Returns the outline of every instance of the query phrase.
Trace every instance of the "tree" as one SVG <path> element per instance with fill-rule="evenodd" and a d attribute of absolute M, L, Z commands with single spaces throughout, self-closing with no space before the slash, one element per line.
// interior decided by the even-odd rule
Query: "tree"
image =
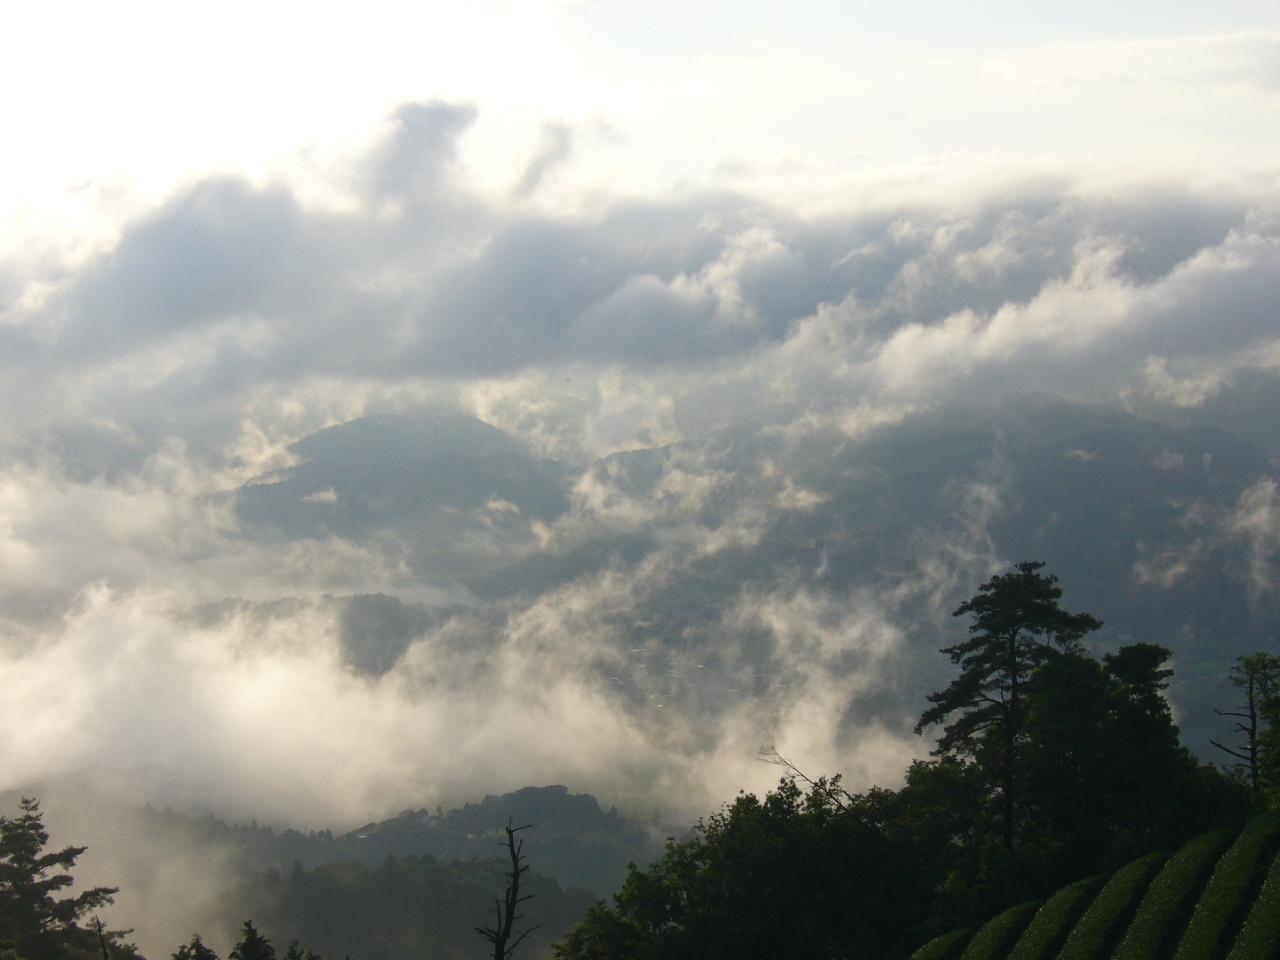
<path fill-rule="evenodd" d="M 284 960 L 322 960 L 321 956 L 313 951 L 308 947 L 303 947 L 296 938 L 290 941 L 287 947 Z"/>
<path fill-rule="evenodd" d="M 1255 803 L 1260 799 L 1264 787 L 1270 786 L 1270 739 L 1267 735 L 1270 716 L 1280 711 L 1280 657 L 1263 652 L 1239 657 L 1230 674 L 1232 684 L 1243 691 L 1244 702 L 1234 710 L 1214 710 L 1217 715 L 1234 718 L 1233 732 L 1244 736 L 1243 742 L 1230 746 L 1214 741 L 1209 742 L 1235 759 L 1232 766 L 1243 771 L 1248 780 Z"/>
<path fill-rule="evenodd" d="M 233 947 L 228 956 L 230 960 L 275 960 L 276 954 L 268 939 L 261 935 L 255 928 L 251 921 L 246 920 L 243 924 L 241 940 Z"/>
<path fill-rule="evenodd" d="M 523 838 L 517 841 L 516 835 L 530 826 L 513 827 L 510 818 L 505 828 L 506 838 L 504 842 L 510 862 L 510 871 L 506 874 L 507 882 L 501 899 L 495 899 L 495 924 L 491 927 L 475 927 L 476 931 L 493 946 L 493 960 L 508 960 L 516 948 L 537 926 L 525 928 L 513 937 L 515 920 L 523 919 L 523 914 L 516 913 L 521 903 L 531 899 L 532 895 L 520 896 L 520 880 L 529 868 L 523 862 Z"/>
<path fill-rule="evenodd" d="M 211 948 L 204 944 L 199 934 L 194 934 L 190 942 L 179 947 L 171 956 L 171 960 L 219 960 L 217 953 Z"/>
<path fill-rule="evenodd" d="M 15 818 L 0 817 L 0 951 L 7 947 L 24 960 L 62 960 L 69 957 L 100 957 L 103 941 L 130 953 L 132 948 L 116 942 L 126 931 L 101 931 L 101 935 L 78 925 L 77 921 L 87 913 L 112 902 L 116 888 L 96 887 L 60 899 L 56 894 L 74 883 L 69 871 L 86 848 L 69 846 L 57 851 L 44 852 L 48 839 L 38 801 L 23 797 L 20 802 L 21 815 Z"/>
<path fill-rule="evenodd" d="M 934 754 L 972 756 L 993 773 L 1000 790 L 1003 846 L 1009 851 L 1014 849 L 1018 798 L 1019 756 L 1024 715 L 1023 700 L 1031 674 L 1054 652 L 1079 652 L 1081 637 L 1103 625 L 1089 614 L 1070 614 L 1057 605 L 1062 593 L 1055 576 L 1041 576 L 1042 562 L 1022 562 L 1011 573 L 995 576 L 979 587 L 979 593 L 962 604 L 952 615 L 972 617 L 967 640 L 942 650 L 962 672 L 946 689 L 929 695 L 930 706 L 914 729 L 919 734 L 928 726 L 946 723 Z"/>
<path fill-rule="evenodd" d="M 890 957 L 904 955 L 917 938 L 913 929 L 928 909 L 929 885 L 903 851 L 856 810 L 835 780 L 817 779 L 806 794 L 788 777 L 762 799 L 742 793 L 732 804 L 699 824 L 697 835 L 687 841 L 670 841 L 662 859 L 646 869 L 634 868 L 611 904 L 599 903 L 554 950 L 558 960 L 665 960 L 695 956 L 703 960 L 771 960 L 778 957 Z"/>

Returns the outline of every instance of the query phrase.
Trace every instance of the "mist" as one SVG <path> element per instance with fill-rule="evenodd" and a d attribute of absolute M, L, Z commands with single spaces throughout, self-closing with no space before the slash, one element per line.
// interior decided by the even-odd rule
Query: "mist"
<path fill-rule="evenodd" d="M 564 783 L 624 809 L 688 823 L 742 790 L 767 790 L 779 773 L 758 757 L 773 748 L 815 774 L 841 771 L 849 789 L 893 785 L 930 744 L 910 731 L 945 664 L 933 644 L 957 603 L 1013 557 L 997 543 L 999 517 L 1022 497 L 1000 445 L 937 486 L 936 511 L 917 526 L 876 531 L 894 550 L 869 549 L 839 571 L 818 529 L 841 490 L 816 466 L 841 456 L 841 482 L 882 479 L 870 455 L 938 419 L 1048 395 L 1156 422 L 1238 428 L 1254 447 L 1227 483 L 1176 502 L 1183 540 L 1140 545 L 1125 585 L 1159 598 L 1219 564 L 1260 611 L 1273 604 L 1280 523 L 1274 475 L 1280 435 L 1254 416 L 1280 388 L 1280 220 L 1274 183 L 1103 179 L 1068 166 L 1013 175 L 971 159 L 798 210 L 733 174 L 643 194 L 566 188 L 582 151 L 612 137 L 606 124 L 546 123 L 502 191 L 477 187 L 461 148 L 481 113 L 470 103 L 431 100 L 395 107 L 375 139 L 320 176 L 201 176 L 123 219 L 117 234 L 94 249 L 9 256 L 0 273 L 0 577 L 0 790 L 46 794 L 56 841 L 90 843 L 84 880 L 125 886 L 113 915 L 139 924 L 142 949 L 159 956 L 209 923 L 227 872 L 223 852 L 173 850 L 133 833 L 123 806 L 147 804 L 279 825 L 344 828 L 398 812 L 539 784 Z M 554 486 L 553 495 L 442 502 L 429 527 L 383 512 L 396 490 L 361 493 L 295 443 L 367 416 L 446 425 L 463 416 L 457 456 L 501 456 Z M 1162 438 L 1148 459 L 1165 477 L 1211 469 Z M 253 498 L 289 495 L 296 512 L 282 513 L 251 514 Z M 1102 448 L 1066 447 L 1057 460 L 1084 468 Z M 511 447 L 484 447 L 474 420 L 504 432 Z"/>

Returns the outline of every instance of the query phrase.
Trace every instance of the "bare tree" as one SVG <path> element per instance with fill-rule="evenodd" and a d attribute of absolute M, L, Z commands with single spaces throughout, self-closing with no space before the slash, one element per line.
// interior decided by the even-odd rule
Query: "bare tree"
<path fill-rule="evenodd" d="M 813 790 L 824 797 L 840 810 L 847 812 L 850 804 L 856 803 L 855 798 L 846 790 L 839 786 L 839 775 L 830 780 L 824 776 L 815 782 L 791 761 L 780 754 L 773 745 L 759 747 L 758 756 L 764 762 L 786 769 L 792 777 L 797 777 L 809 785 Z"/>
<path fill-rule="evenodd" d="M 101 952 L 102 960 L 111 960 L 111 958 L 105 925 L 98 915 L 96 914 L 92 916 L 90 925 L 96 934 Z"/>
<path fill-rule="evenodd" d="M 523 914 L 517 913 L 519 904 L 532 898 L 532 894 L 520 895 L 521 878 L 529 869 L 523 862 L 523 839 L 517 840 L 517 834 L 532 825 L 513 827 L 510 818 L 505 828 L 506 839 L 498 842 L 506 847 L 511 866 L 510 871 L 506 873 L 507 881 L 502 898 L 495 898 L 495 924 L 491 927 L 475 927 L 476 931 L 493 946 L 492 960 L 508 960 L 522 941 L 539 926 L 523 928 L 512 941 L 515 922 L 524 918 Z"/>
<path fill-rule="evenodd" d="M 1258 797 L 1262 783 L 1262 766 L 1259 755 L 1263 732 L 1261 713 L 1280 688 L 1280 658 L 1263 652 L 1240 657 L 1231 673 L 1231 683 L 1243 691 L 1244 702 L 1234 711 L 1213 710 L 1220 716 L 1236 718 L 1233 727 L 1234 732 L 1243 735 L 1244 742 L 1234 747 L 1210 740 L 1213 745 L 1235 759 L 1234 766 L 1243 770 L 1247 776 L 1254 796 Z"/>

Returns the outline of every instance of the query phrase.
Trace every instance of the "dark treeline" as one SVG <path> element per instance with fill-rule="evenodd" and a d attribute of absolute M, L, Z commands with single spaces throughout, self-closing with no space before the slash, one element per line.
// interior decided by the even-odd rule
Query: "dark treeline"
<path fill-rule="evenodd" d="M 992 578 L 955 615 L 970 618 L 968 638 L 944 650 L 958 669 L 953 682 L 930 697 L 917 731 L 938 733 L 934 759 L 912 763 L 901 789 L 847 793 L 837 778 L 810 780 L 796 769 L 762 800 L 747 793 L 699 825 L 697 837 L 670 845 L 659 863 L 633 872 L 611 903 L 600 902 L 556 949 L 558 960 L 665 960 L 669 958 L 900 958 L 937 932 L 974 925 L 1013 903 L 1044 896 L 1071 881 L 1115 868 L 1146 852 L 1171 849 L 1212 826 L 1239 826 L 1257 809 L 1276 802 L 1280 779 L 1280 690 L 1259 663 L 1279 662 L 1265 654 L 1243 659 L 1236 678 L 1246 698 L 1237 729 L 1248 743 L 1227 746 L 1246 771 L 1230 774 L 1199 761 L 1181 743 L 1163 692 L 1168 684 L 1170 651 L 1156 644 L 1134 643 L 1098 659 L 1087 653 L 1082 639 L 1102 624 L 1089 614 L 1071 614 L 1060 607 L 1061 590 L 1036 562 Z"/>
<path fill-rule="evenodd" d="M 767 757 L 789 768 L 777 788 L 762 798 L 746 793 L 699 824 L 691 839 L 670 842 L 652 867 L 633 867 L 610 903 L 528 872 L 520 895 L 533 897 L 525 924 L 537 928 L 520 950 L 534 956 L 553 950 L 558 960 L 676 960 L 680 958 L 895 958 L 940 932 L 975 925 L 1007 906 L 1043 896 L 1074 880 L 1114 869 L 1149 851 L 1170 850 L 1211 827 L 1237 827 L 1258 810 L 1280 806 L 1280 658 L 1265 653 L 1240 658 L 1232 677 L 1240 700 L 1223 706 L 1225 770 L 1199 761 L 1181 743 L 1164 693 L 1172 674 L 1169 649 L 1139 642 L 1095 658 L 1083 643 L 1100 621 L 1060 607 L 1061 590 L 1039 563 L 1024 563 L 984 584 L 955 614 L 968 620 L 968 636 L 943 651 L 957 668 L 952 682 L 931 696 L 916 731 L 937 737 L 932 759 L 911 763 L 902 788 L 850 793 L 837 777 L 812 779 L 776 753 Z M 427 855 L 259 872 L 231 906 L 286 946 L 284 960 L 321 960 L 303 941 L 334 959 L 448 958 L 481 955 L 476 933 L 513 875 L 503 861 L 439 861 Z M 63 897 L 80 847 L 45 853 L 47 838 L 36 802 L 24 800 L 20 817 L 0 819 L 0 960 L 104 960 L 137 956 L 124 931 L 107 931 L 93 915 L 116 891 L 102 887 Z M 272 942 L 247 921 L 228 960 L 276 960 Z M 172 960 L 217 960 L 198 935 L 174 952 Z M 560 806 L 562 796 L 539 797 Z"/>

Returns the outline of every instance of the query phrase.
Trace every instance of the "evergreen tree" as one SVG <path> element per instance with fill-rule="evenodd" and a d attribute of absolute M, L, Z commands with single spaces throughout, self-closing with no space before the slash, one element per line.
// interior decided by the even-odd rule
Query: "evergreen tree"
<path fill-rule="evenodd" d="M 276 956 L 275 951 L 268 939 L 261 935 L 255 928 L 251 921 L 246 920 L 243 924 L 241 940 L 234 946 L 229 954 L 229 960 L 275 960 Z"/>
<path fill-rule="evenodd" d="M 293 939 L 289 943 L 287 947 L 284 960 L 322 960 L 321 956 L 312 951 L 310 948 L 304 948 L 297 939 Z"/>
<path fill-rule="evenodd" d="M 38 802 L 24 797 L 20 803 L 21 815 L 15 818 L 0 817 L 0 950 L 8 948 L 25 960 L 61 960 L 65 958 L 97 956 L 101 950 L 98 934 L 77 925 L 77 921 L 92 910 L 112 902 L 114 888 L 94 887 L 73 896 L 57 897 L 58 893 L 74 883 L 69 871 L 86 848 L 70 846 L 57 851 L 45 852 L 48 836 Z M 103 933 L 107 941 L 128 950 L 116 942 L 121 932 Z"/>
<path fill-rule="evenodd" d="M 194 934 L 190 942 L 179 947 L 171 956 L 171 960 L 219 960 L 217 953 L 211 948 L 204 944 L 199 934 Z"/>
<path fill-rule="evenodd" d="M 789 778 L 762 799 L 747 793 L 700 825 L 694 839 L 669 843 L 663 859 L 644 870 L 634 867 L 612 904 L 598 904 L 554 951 L 558 960 L 650 960 L 695 957 L 705 960 L 773 960 L 780 957 L 890 957 L 903 955 L 915 938 L 912 928 L 927 908 L 928 887 L 916 865 L 861 812 L 851 810 L 838 782 L 819 778 L 806 794 Z"/>
<path fill-rule="evenodd" d="M 1082 636 L 1101 627 L 1101 622 L 1088 614 L 1070 614 L 1057 605 L 1062 593 L 1055 576 L 1041 576 L 1042 562 L 1022 562 L 1011 573 L 994 576 L 952 614 L 972 617 L 968 639 L 943 650 L 962 671 L 945 690 L 928 695 L 932 705 L 923 715 L 915 729 L 918 734 L 927 726 L 946 723 L 934 754 L 973 756 L 998 785 L 1001 802 L 1002 839 L 1006 850 L 1014 849 L 1024 717 L 1024 699 L 1033 671 L 1046 661 L 1052 651 L 1078 652 Z"/>

